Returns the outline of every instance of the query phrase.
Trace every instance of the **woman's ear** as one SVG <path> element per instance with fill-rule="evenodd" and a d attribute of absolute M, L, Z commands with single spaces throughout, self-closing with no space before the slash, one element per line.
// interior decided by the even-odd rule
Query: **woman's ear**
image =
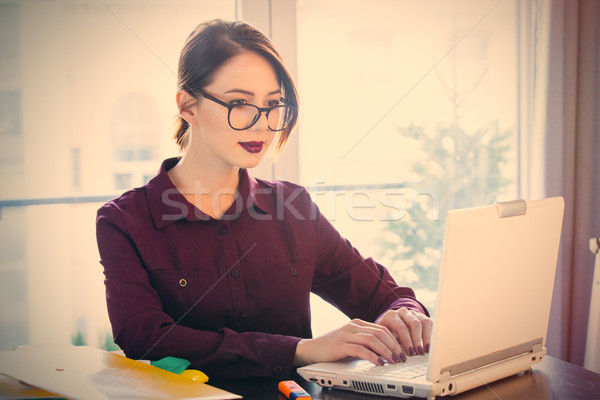
<path fill-rule="evenodd" d="M 187 122 L 191 125 L 198 125 L 197 116 L 194 107 L 196 105 L 197 99 L 195 98 L 186 91 L 181 89 L 176 92 L 176 100 L 179 111 L 179 115 Z"/>

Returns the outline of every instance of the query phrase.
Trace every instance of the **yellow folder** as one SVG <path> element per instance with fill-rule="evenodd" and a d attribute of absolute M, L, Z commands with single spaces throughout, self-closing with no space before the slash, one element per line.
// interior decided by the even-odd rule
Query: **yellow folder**
<path fill-rule="evenodd" d="M 82 346 L 24 346 L 12 351 L 0 352 L 0 374 L 13 378 L 49 392 L 71 399 L 111 400 L 140 398 L 147 399 L 237 399 L 241 396 L 201 383 L 148 364 L 90 347 Z"/>

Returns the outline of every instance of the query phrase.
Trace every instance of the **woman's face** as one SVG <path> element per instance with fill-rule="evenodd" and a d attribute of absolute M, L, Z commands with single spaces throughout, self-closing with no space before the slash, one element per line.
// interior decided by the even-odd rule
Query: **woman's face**
<path fill-rule="evenodd" d="M 265 154 L 277 133 L 269 130 L 265 112 L 255 124 L 246 130 L 233 130 L 228 122 L 228 108 L 206 98 L 201 97 L 193 109 L 194 117 L 188 151 L 196 153 L 202 160 L 220 164 L 226 167 L 252 168 L 258 164 Z M 275 70 L 265 58 L 253 52 L 246 52 L 231 59 L 218 69 L 212 81 L 203 91 L 228 104 L 252 104 L 262 108 L 276 104 L 282 97 L 281 88 Z"/>

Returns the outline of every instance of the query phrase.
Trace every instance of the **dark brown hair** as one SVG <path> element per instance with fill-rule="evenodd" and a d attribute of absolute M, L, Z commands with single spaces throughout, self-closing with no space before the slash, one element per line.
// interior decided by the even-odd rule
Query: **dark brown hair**
<path fill-rule="evenodd" d="M 209 85 L 218 69 L 228 60 L 242 53 L 250 51 L 262 56 L 274 66 L 286 103 L 298 107 L 298 98 L 295 86 L 281 58 L 268 37 L 258 30 L 243 21 L 225 21 L 218 19 L 199 24 L 192 32 L 187 39 L 180 55 L 178 71 L 178 88 L 186 91 L 196 99 L 200 96 L 199 91 Z M 180 116 L 178 127 L 174 137 L 182 149 L 186 146 L 189 124 Z M 295 112 L 289 125 L 285 130 L 281 131 L 277 148 L 280 149 L 284 145 L 297 121 L 297 112 Z"/>

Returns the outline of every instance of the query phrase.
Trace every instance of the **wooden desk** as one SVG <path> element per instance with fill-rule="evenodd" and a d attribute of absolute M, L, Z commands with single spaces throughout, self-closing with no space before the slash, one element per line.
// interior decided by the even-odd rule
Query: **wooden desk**
<path fill-rule="evenodd" d="M 543 362 L 534 366 L 531 372 L 524 373 L 492 383 L 487 387 L 483 387 L 448 398 L 452 400 L 550 400 L 600 400 L 600 375 L 580 367 L 546 355 Z M 280 394 L 277 388 L 278 381 L 267 379 L 251 379 L 247 380 L 227 381 L 210 380 L 209 385 L 239 394 L 250 400 L 286 400 L 284 396 Z M 295 376 L 295 380 L 308 391 L 315 400 L 380 400 L 384 397 L 367 395 L 339 390 L 323 389 L 316 384 L 304 381 L 300 376 Z M 5 377 L 0 380 L 0 399 L 35 398 L 52 398 L 52 394 L 21 385 L 16 381 Z"/>
<path fill-rule="evenodd" d="M 453 400 L 527 400 L 531 399 L 540 400 L 600 400 L 600 374 L 593 372 L 550 356 L 546 356 L 543 362 L 534 366 L 531 372 L 524 373 L 495 382 L 486 387 L 482 387 L 454 396 L 446 398 Z M 224 381 L 210 380 L 210 384 L 219 388 L 239 394 L 246 399 L 285 400 L 284 396 L 279 393 L 277 387 L 278 381 L 267 379 L 254 379 L 252 380 Z M 325 389 L 313 383 L 304 381 L 300 376 L 295 376 L 295 381 L 306 389 L 315 400 L 376 400 L 384 397 L 339 390 Z"/>

